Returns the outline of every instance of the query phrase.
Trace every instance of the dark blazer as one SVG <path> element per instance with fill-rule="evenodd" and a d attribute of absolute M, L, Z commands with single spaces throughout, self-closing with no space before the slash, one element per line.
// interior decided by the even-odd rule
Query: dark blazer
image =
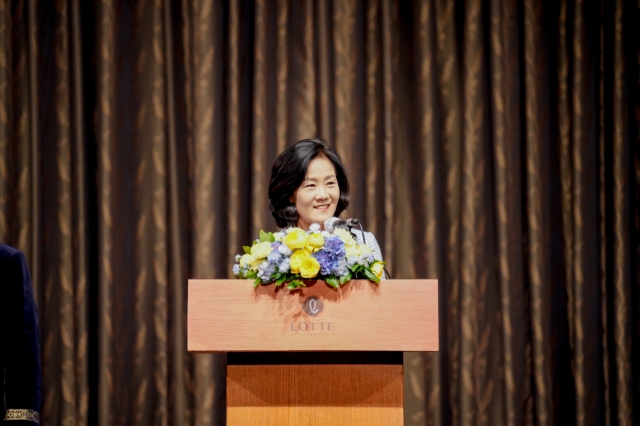
<path fill-rule="evenodd" d="M 41 407 L 41 377 L 40 348 L 37 311 L 29 272 L 24 254 L 20 251 L 0 243 L 0 360 L 4 373 L 3 389 L 4 397 L 2 416 L 5 425 L 16 426 L 23 424 L 33 425 L 39 423 L 39 414 Z"/>

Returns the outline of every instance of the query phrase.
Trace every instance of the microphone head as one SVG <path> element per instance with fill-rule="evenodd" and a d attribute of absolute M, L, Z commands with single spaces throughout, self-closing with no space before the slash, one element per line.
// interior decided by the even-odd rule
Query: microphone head
<path fill-rule="evenodd" d="M 329 232 L 333 232 L 334 230 L 334 223 L 341 220 L 337 217 L 331 217 L 324 221 L 324 230 L 328 231 Z"/>

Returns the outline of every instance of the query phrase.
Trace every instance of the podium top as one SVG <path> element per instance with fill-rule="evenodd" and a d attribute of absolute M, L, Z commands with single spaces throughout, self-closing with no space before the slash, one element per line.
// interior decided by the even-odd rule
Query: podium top
<path fill-rule="evenodd" d="M 275 285 L 263 286 L 254 291 L 251 280 L 189 280 L 188 297 L 188 350 L 194 352 L 322 351 L 438 351 L 438 291 L 437 280 L 386 280 L 379 285 L 366 280 L 354 280 L 337 290 L 320 281 L 310 282 L 306 288 L 292 292 L 282 288 L 276 291 Z"/>

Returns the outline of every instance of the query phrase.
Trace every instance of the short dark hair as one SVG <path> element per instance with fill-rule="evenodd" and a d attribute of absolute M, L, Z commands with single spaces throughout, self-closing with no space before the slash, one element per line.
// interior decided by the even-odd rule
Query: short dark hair
<path fill-rule="evenodd" d="M 268 195 L 269 195 L 270 209 L 279 227 L 283 228 L 297 225 L 299 218 L 295 205 L 291 202 L 290 198 L 306 177 L 307 169 L 310 162 L 318 156 L 325 156 L 334 166 L 337 180 L 340 191 L 340 195 L 334 215 L 337 216 L 349 206 L 349 184 L 345 169 L 341 159 L 334 148 L 328 145 L 321 138 L 300 140 L 282 152 L 273 163 Z"/>

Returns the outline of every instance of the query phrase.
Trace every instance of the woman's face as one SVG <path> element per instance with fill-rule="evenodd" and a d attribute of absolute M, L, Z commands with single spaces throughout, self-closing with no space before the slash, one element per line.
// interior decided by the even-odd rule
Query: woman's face
<path fill-rule="evenodd" d="M 291 197 L 291 201 L 296 207 L 299 218 L 298 223 L 298 227 L 307 230 L 312 223 L 318 223 L 323 227 L 324 221 L 333 216 L 336 210 L 340 195 L 340 189 L 338 183 L 334 166 L 325 156 L 320 155 L 309 163 L 305 179 Z"/>

